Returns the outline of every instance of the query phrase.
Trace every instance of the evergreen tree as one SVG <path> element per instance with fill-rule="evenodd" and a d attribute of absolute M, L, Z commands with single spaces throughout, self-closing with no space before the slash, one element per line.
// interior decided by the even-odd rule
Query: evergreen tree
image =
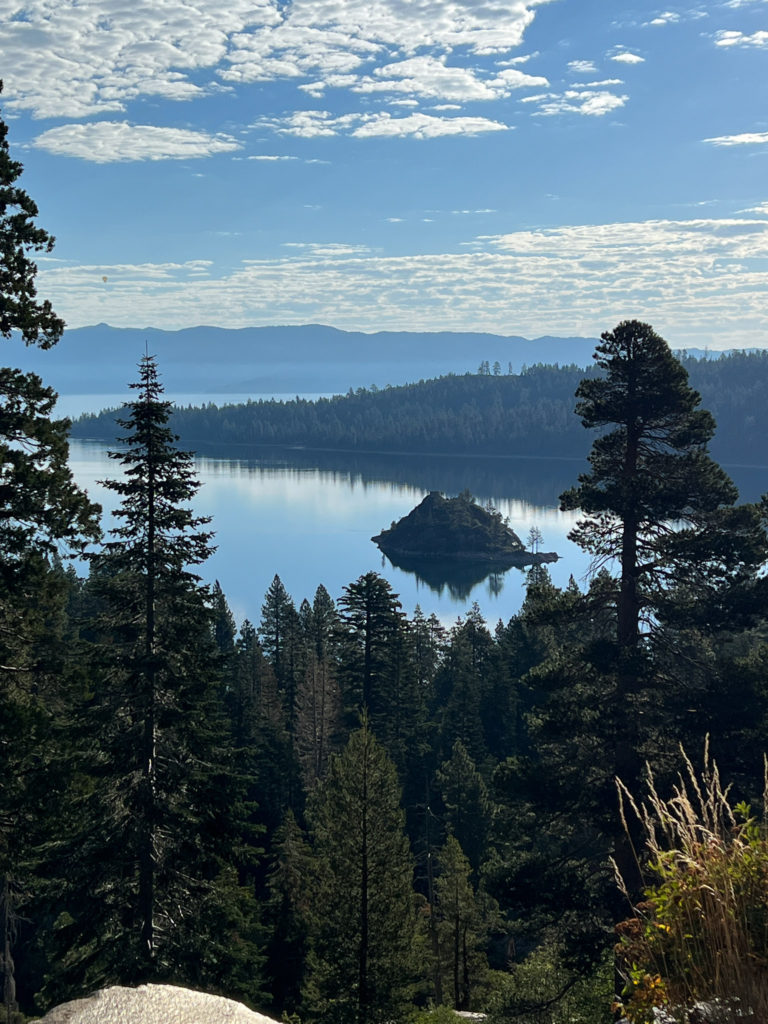
<path fill-rule="evenodd" d="M 410 989 L 414 918 L 412 885 L 413 863 L 406 835 L 395 770 L 364 720 L 362 728 L 353 734 L 342 754 L 332 756 L 325 779 L 317 787 L 310 802 L 309 816 L 315 859 L 311 958 L 305 1001 L 310 1017 L 338 1024 L 379 1024 L 399 1018 L 407 1005 Z"/>
<path fill-rule="evenodd" d="M 623 674 L 632 673 L 631 662 L 652 619 L 669 610 L 669 595 L 692 594 L 694 602 L 712 612 L 723 600 L 723 591 L 737 592 L 751 581 L 767 550 L 757 510 L 748 506 L 733 508 L 738 492 L 723 470 L 707 455 L 707 448 L 716 428 L 711 414 L 698 408 L 701 397 L 689 386 L 685 369 L 649 325 L 627 320 L 603 335 L 594 357 L 606 376 L 585 378 L 578 387 L 576 411 L 586 428 L 601 428 L 589 457 L 591 470 L 579 477 L 579 485 L 560 496 L 563 510 L 580 509 L 585 515 L 569 536 L 604 566 L 617 559 L 621 572 L 615 594 L 617 618 L 616 644 Z"/>
<path fill-rule="evenodd" d="M 216 580 L 211 591 L 211 606 L 213 617 L 214 636 L 216 645 L 225 661 L 230 662 L 234 654 L 237 630 L 235 620 L 218 580 Z"/>
<path fill-rule="evenodd" d="M 309 791 L 323 777 L 330 754 L 336 749 L 341 728 L 341 701 L 335 666 L 328 658 L 319 658 L 314 647 L 310 651 L 304 676 L 298 687 L 297 702 L 296 745 L 305 789 Z"/>
<path fill-rule="evenodd" d="M 453 1008 L 462 1012 L 478 1009 L 478 991 L 488 975 L 488 963 L 484 948 L 487 930 L 471 879 L 471 867 L 457 839 L 450 835 L 439 855 L 439 874 L 436 885 L 440 944 L 440 967 L 443 978 L 449 982 L 443 989 L 451 992 Z"/>
<path fill-rule="evenodd" d="M 293 1015 L 299 1010 L 304 982 L 311 919 L 312 877 L 313 864 L 310 847 L 292 812 L 288 809 L 284 820 L 274 837 L 271 869 L 269 874 L 266 913 L 266 923 L 270 928 L 266 972 L 271 986 L 273 1011 L 277 1015 Z"/>
<path fill-rule="evenodd" d="M 369 572 L 344 588 L 342 596 L 339 600 L 340 611 L 345 705 L 353 718 L 363 708 L 367 708 L 373 724 L 379 717 L 393 675 L 392 644 L 400 629 L 404 618 L 398 596 L 393 593 L 390 584 L 375 572 Z"/>
<path fill-rule="evenodd" d="M 480 867 L 485 858 L 489 831 L 491 824 L 491 805 L 486 786 L 475 765 L 461 741 L 456 740 L 449 760 L 443 763 L 437 773 L 437 781 L 445 809 L 445 824 L 447 832 L 457 840 L 471 865 L 476 880 L 479 876 Z"/>
<path fill-rule="evenodd" d="M 61 544 L 74 551 L 98 535 L 98 510 L 75 485 L 68 464 L 68 420 L 52 418 L 57 395 L 37 375 L 9 367 L 0 367 L 0 899 L 7 910 L 11 905 L 11 892 L 23 891 L 21 860 L 28 861 L 34 791 L 45 788 L 52 755 L 50 747 L 52 720 L 58 706 L 51 656 L 58 638 L 50 633 L 46 614 L 62 595 L 52 563 Z M 47 349 L 58 342 L 65 326 L 47 301 L 37 299 L 34 252 L 50 253 L 55 239 L 36 224 L 38 207 L 19 183 L 23 165 L 11 158 L 5 122 L 0 118 L 0 336 L 7 340 L 16 334 L 25 344 Z M 14 982 L 8 930 L 4 927 L 0 987 L 10 994 Z M 15 997 L 7 996 L 6 1007 L 15 1012 Z"/>
<path fill-rule="evenodd" d="M 245 620 L 236 642 L 232 689 L 228 696 L 228 705 L 241 773 L 248 781 L 248 799 L 251 804 L 258 802 L 258 813 L 255 819 L 271 836 L 279 826 L 288 807 L 293 805 L 299 794 L 296 765 L 287 728 L 283 697 L 278 691 L 275 675 L 261 648 L 256 630 L 249 620 Z"/>
<path fill-rule="evenodd" d="M 263 605 L 259 633 L 264 654 L 272 667 L 284 709 L 286 727 L 293 743 L 295 733 L 296 691 L 301 672 L 300 648 L 301 644 L 300 621 L 294 603 L 279 577 L 275 575 L 267 591 Z"/>
<path fill-rule="evenodd" d="M 687 371 L 648 324 L 627 320 L 603 335 L 594 357 L 605 376 L 583 379 L 577 390 L 577 411 L 585 427 L 602 429 L 590 451 L 590 471 L 580 476 L 578 486 L 561 495 L 562 509 L 580 509 L 584 515 L 570 535 L 602 565 L 617 561 L 620 575 L 614 586 L 606 576 L 601 594 L 615 611 L 615 649 L 608 673 L 614 684 L 604 692 L 615 716 L 611 769 L 631 787 L 637 785 L 641 762 L 643 701 L 654 676 L 649 639 L 665 637 L 657 625 L 705 622 L 710 631 L 743 624 L 761 608 L 756 598 L 756 572 L 768 553 L 765 534 L 758 510 L 751 506 L 735 507 L 736 487 L 706 452 L 715 428 L 711 414 L 698 408 L 701 397 L 689 386 Z M 626 879 L 635 877 L 630 851 L 620 835 L 621 869 Z"/>
<path fill-rule="evenodd" d="M 230 987 L 248 997 L 258 991 L 253 907 L 248 893 L 237 884 L 236 862 L 245 856 L 239 806 L 240 792 L 220 698 L 219 666 L 208 594 L 194 570 L 212 551 L 207 519 L 195 516 L 189 505 L 198 487 L 190 454 L 178 450 L 167 422 L 171 403 L 163 400 L 154 357 L 144 356 L 139 367 L 138 395 L 121 421 L 126 448 L 112 455 L 123 466 L 124 478 L 106 482 L 122 499 L 112 537 L 92 559 L 92 580 L 107 609 L 99 627 L 98 685 L 82 714 L 90 747 L 85 767 L 93 782 L 72 809 L 70 848 L 56 850 L 58 860 L 68 853 L 68 878 L 60 880 L 69 913 L 58 922 L 56 939 L 61 947 L 55 961 L 48 995 L 63 995 L 71 984 L 173 980 L 215 988 Z"/>
<path fill-rule="evenodd" d="M 468 612 L 464 620 L 459 619 L 451 632 L 441 665 L 436 675 L 434 700 L 441 738 L 441 753 L 443 758 L 448 758 L 456 740 L 460 740 L 476 764 L 482 763 L 488 753 L 483 720 L 483 711 L 487 705 L 492 676 L 493 639 L 476 604 Z"/>
<path fill-rule="evenodd" d="M 314 643 L 316 656 L 320 660 L 336 660 L 338 655 L 338 639 L 339 617 L 335 603 L 324 586 L 321 584 L 317 587 L 312 604 L 311 627 L 311 637 Z"/>

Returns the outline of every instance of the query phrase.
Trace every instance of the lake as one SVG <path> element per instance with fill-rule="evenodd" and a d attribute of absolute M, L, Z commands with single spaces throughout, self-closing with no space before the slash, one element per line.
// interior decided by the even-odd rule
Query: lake
<path fill-rule="evenodd" d="M 179 446 L 194 448 L 201 489 L 194 504 L 196 513 L 212 516 L 218 548 L 200 571 L 208 583 L 218 579 L 239 624 L 246 617 L 258 625 L 264 593 L 277 573 L 298 607 L 304 597 L 311 600 L 320 582 L 337 599 L 345 586 L 369 571 L 379 572 L 399 595 L 406 613 L 412 615 L 417 603 L 426 614 L 433 612 L 446 624 L 451 624 L 476 601 L 490 626 L 515 614 L 524 598 L 525 572 L 516 568 L 463 588 L 434 587 L 393 566 L 369 539 L 411 510 L 432 489 L 452 497 L 467 488 L 482 505 L 489 501 L 502 513 L 525 544 L 530 527 L 538 527 L 544 537 L 540 550 L 557 552 L 561 559 L 547 567 L 555 584 L 565 587 L 571 574 L 583 585 L 589 570 L 589 558 L 566 538 L 578 516 L 558 511 L 558 495 L 574 483 L 586 464 L 578 460 L 435 456 L 242 447 L 218 448 L 191 440 Z M 97 482 L 115 475 L 117 468 L 100 443 L 72 441 L 70 462 L 76 479 L 106 510 L 105 525 L 110 525 L 109 511 L 117 505 L 116 496 Z M 61 395 L 56 411 L 68 417 L 122 403 L 126 395 Z M 767 487 L 768 469 L 753 467 L 728 467 L 745 500 L 757 500 Z M 179 405 L 228 402 L 268 396 L 198 395 L 167 395 Z"/>
<path fill-rule="evenodd" d="M 574 481 L 582 465 L 574 461 L 391 455 L 277 449 L 214 449 L 197 444 L 196 467 L 202 486 L 193 505 L 197 513 L 212 516 L 218 548 L 200 571 L 208 583 L 218 579 L 239 624 L 246 617 L 258 625 L 264 593 L 277 573 L 298 606 L 303 598 L 311 600 L 320 582 L 337 599 L 345 586 L 372 569 L 388 580 L 410 616 L 418 603 L 426 615 L 434 611 L 443 623 L 451 624 L 476 601 L 490 625 L 514 615 L 523 600 L 526 575 L 523 570 L 513 569 L 470 586 L 433 588 L 411 574 L 394 567 L 369 539 L 411 510 L 432 489 L 451 495 L 468 488 L 480 503 L 493 502 L 524 543 L 532 526 L 538 527 L 544 538 L 539 550 L 557 552 L 562 558 L 548 567 L 555 583 L 566 585 L 571 573 L 583 581 L 589 560 L 566 537 L 576 517 L 557 510 L 557 495 Z M 76 480 L 105 510 L 105 527 L 112 521 L 108 513 L 118 505 L 117 496 L 97 482 L 114 476 L 118 467 L 97 442 L 71 441 L 70 462 Z"/>

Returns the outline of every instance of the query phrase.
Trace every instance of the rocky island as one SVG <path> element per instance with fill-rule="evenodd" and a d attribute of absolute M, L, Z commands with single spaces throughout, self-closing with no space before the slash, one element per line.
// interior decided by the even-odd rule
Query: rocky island
<path fill-rule="evenodd" d="M 489 571 L 502 571 L 515 566 L 535 565 L 558 560 L 558 554 L 529 551 L 495 508 L 479 506 L 467 491 L 453 498 L 447 498 L 438 491 L 432 491 L 407 515 L 371 539 L 393 563 L 408 569 L 408 562 L 431 560 L 488 564 Z"/>

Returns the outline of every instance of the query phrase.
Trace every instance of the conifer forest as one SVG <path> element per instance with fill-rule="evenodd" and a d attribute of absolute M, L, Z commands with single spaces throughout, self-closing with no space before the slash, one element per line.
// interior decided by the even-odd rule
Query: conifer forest
<path fill-rule="evenodd" d="M 11 369 L 16 346 L 57 344 L 65 326 L 36 290 L 35 254 L 52 250 L 0 123 L 0 330 L 10 366 L 0 369 L 0 959 L 3 1021 L 18 1021 L 107 985 L 168 981 L 243 1001 L 279 1020 L 347 1024 L 452 1020 L 451 1010 L 482 1012 L 500 1022 L 611 1021 L 619 997 L 640 1022 L 666 980 L 641 964 L 653 954 L 637 908 L 654 902 L 642 816 L 621 810 L 616 783 L 640 801 L 651 778 L 662 810 L 686 768 L 681 746 L 696 767 L 706 754 L 733 792 L 723 800 L 741 823 L 740 840 L 762 872 L 747 902 L 756 937 L 748 952 L 765 971 L 768 889 L 762 813 L 768 709 L 767 503 L 738 504 L 736 488 L 708 451 L 716 425 L 669 346 L 648 324 L 628 319 L 602 335 L 592 371 L 573 378 L 575 419 L 591 442 L 588 467 L 561 496 L 562 508 L 580 511 L 575 538 L 594 560 L 590 584 L 555 587 L 543 565 L 530 569 L 524 606 L 509 622 L 487 623 L 475 607 L 448 628 L 426 609 L 408 618 L 387 581 L 370 571 L 331 596 L 323 585 L 297 608 L 277 574 L 264 596 L 259 622 L 235 622 L 221 587 L 204 585 L 198 572 L 216 543 L 216 524 L 197 514 L 195 463 L 176 435 L 155 357 L 140 357 L 131 399 L 119 416 L 111 481 L 117 525 L 102 537 L 98 510 L 75 484 L 67 464 L 69 422 L 54 417 L 55 395 L 39 376 Z M 65 556 L 80 551 L 88 561 L 78 572 Z M 691 998 L 709 998 L 702 981 Z"/>

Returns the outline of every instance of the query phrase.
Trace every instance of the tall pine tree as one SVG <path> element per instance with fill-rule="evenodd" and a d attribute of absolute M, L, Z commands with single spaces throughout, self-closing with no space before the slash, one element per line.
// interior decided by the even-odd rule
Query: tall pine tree
<path fill-rule="evenodd" d="M 96 692 L 83 710 L 84 738 L 89 745 L 84 769 L 93 782 L 74 807 L 68 876 L 60 881 L 67 898 L 67 914 L 58 921 L 61 955 L 56 958 L 48 994 L 59 996 L 73 987 L 164 979 L 238 991 L 248 998 L 259 988 L 248 960 L 255 959 L 251 900 L 238 883 L 235 864 L 245 856 L 238 804 L 240 793 L 218 685 L 220 661 L 209 594 L 194 569 L 212 552 L 208 520 L 195 515 L 189 505 L 198 488 L 190 453 L 180 451 L 167 424 L 171 404 L 164 400 L 154 358 L 146 355 L 139 366 L 138 394 L 122 420 L 124 449 L 111 454 L 123 467 L 123 477 L 106 483 L 122 499 L 112 537 L 92 560 L 92 579 L 106 610 L 98 625 L 100 648 L 94 660 Z"/>
<path fill-rule="evenodd" d="M 414 915 L 412 884 L 413 863 L 404 825 L 395 768 L 373 736 L 364 718 L 362 728 L 353 733 L 344 752 L 331 758 L 326 777 L 313 792 L 309 814 L 315 861 L 311 956 L 305 1001 L 309 1017 L 337 1024 L 379 1024 L 400 1018 L 410 993 Z"/>
<path fill-rule="evenodd" d="M 4 921 L 17 905 L 23 861 L 29 862 L 29 823 L 34 791 L 44 785 L 51 752 L 46 741 L 57 700 L 58 679 L 46 663 L 56 638 L 51 635 L 42 609 L 50 609 L 62 593 L 50 564 L 61 544 L 73 549 L 98 536 L 98 510 L 75 485 L 68 464 L 68 420 L 53 418 L 56 395 L 37 375 L 4 365 L 0 369 L 0 903 L 4 908 Z M 25 344 L 47 349 L 58 343 L 65 326 L 48 301 L 37 298 L 35 253 L 50 253 L 55 239 L 36 224 L 38 207 L 19 182 L 23 166 L 11 158 L 5 122 L 0 117 L 0 336 L 5 344 L 15 336 Z M 0 988 L 5 989 L 8 1012 L 16 1011 L 9 924 L 0 936 L 4 951 L 0 961 Z"/>

